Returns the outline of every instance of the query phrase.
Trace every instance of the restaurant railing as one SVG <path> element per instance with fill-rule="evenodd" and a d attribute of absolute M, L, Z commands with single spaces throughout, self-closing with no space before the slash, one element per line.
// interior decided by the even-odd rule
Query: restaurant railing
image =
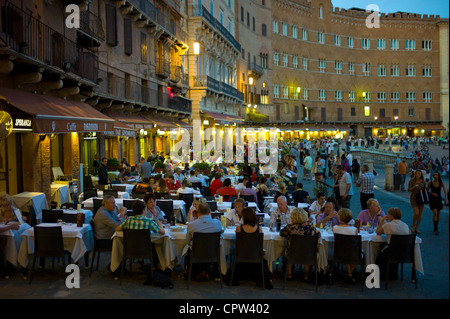
<path fill-rule="evenodd" d="M 98 58 L 96 54 L 92 51 L 79 45 L 40 21 L 28 13 L 8 1 L 4 1 L 4 3 L 1 7 L 0 24 L 0 28 L 5 45 L 15 51 L 45 63 L 46 64 L 57 67 L 67 72 L 70 72 L 89 80 L 95 82 L 97 78 L 97 68 Z"/>

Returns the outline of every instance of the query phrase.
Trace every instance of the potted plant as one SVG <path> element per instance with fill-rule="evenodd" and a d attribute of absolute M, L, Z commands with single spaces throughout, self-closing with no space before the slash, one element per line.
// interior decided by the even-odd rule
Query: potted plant
<path fill-rule="evenodd" d="M 118 159 L 116 158 L 109 158 L 107 161 L 107 167 L 108 171 L 117 171 L 121 166 L 121 165 Z"/>
<path fill-rule="evenodd" d="M 164 172 L 166 168 L 166 164 L 161 161 L 158 160 L 154 165 L 154 172 L 157 173 Z"/>
<path fill-rule="evenodd" d="M 211 165 L 207 163 L 202 162 L 200 163 L 195 163 L 193 166 L 194 169 L 198 169 L 202 175 L 209 175 L 211 171 Z"/>

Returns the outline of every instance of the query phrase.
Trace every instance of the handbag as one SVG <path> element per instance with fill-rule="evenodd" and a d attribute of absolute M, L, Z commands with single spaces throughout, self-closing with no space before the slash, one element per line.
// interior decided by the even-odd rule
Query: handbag
<path fill-rule="evenodd" d="M 416 195 L 416 200 L 417 204 L 422 205 L 429 204 L 430 202 L 430 200 L 428 192 L 424 189 L 422 190 L 420 190 Z"/>

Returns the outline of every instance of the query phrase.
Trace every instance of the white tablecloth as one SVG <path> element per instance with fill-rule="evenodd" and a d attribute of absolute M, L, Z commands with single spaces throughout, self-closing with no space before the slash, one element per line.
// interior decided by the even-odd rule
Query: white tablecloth
<path fill-rule="evenodd" d="M 118 195 L 120 199 L 130 199 L 130 194 L 128 192 L 124 192 L 118 191 Z M 101 198 L 103 197 L 103 191 L 99 190 L 97 192 L 97 196 Z M 79 197 L 79 201 L 82 202 L 83 202 L 84 198 L 84 193 L 81 193 Z"/>
<path fill-rule="evenodd" d="M 25 223 L 19 226 L 21 227 L 17 230 L 11 230 L 0 233 L 1 239 L 5 241 L 4 251 L 4 255 L 5 259 L 15 266 L 18 266 L 18 254 L 22 239 L 22 233 L 31 227 L 29 224 Z"/>
<path fill-rule="evenodd" d="M 269 214 L 273 212 L 273 211 L 277 209 L 278 205 L 276 202 L 270 202 L 264 209 L 265 212 Z M 309 208 L 310 205 L 305 203 L 298 203 L 297 208 Z"/>
<path fill-rule="evenodd" d="M 64 249 L 71 252 L 72 259 L 75 263 L 82 258 L 84 254 L 94 248 L 94 241 L 92 229 L 90 224 L 84 224 L 83 227 L 77 227 L 76 224 L 72 225 L 61 225 L 54 223 L 40 223 L 37 227 L 44 227 L 61 226 L 64 245 Z M 23 238 L 18 255 L 18 262 L 22 267 L 26 268 L 34 252 L 34 228 L 30 228 L 22 233 Z"/>
<path fill-rule="evenodd" d="M 62 204 L 71 202 L 70 195 L 70 190 L 69 185 L 59 184 L 51 184 L 51 188 L 52 200 L 56 202 L 58 207 L 62 206 Z"/>
<path fill-rule="evenodd" d="M 369 233 L 366 231 L 362 231 L 360 232 L 362 243 L 362 247 L 365 257 L 365 261 L 366 265 L 374 264 L 377 256 L 381 249 L 387 241 L 386 235 L 379 236 L 375 233 Z M 320 241 L 323 245 L 325 249 L 324 253 L 321 257 L 321 259 L 318 264 L 324 266 L 327 262 L 327 260 L 333 260 L 332 252 L 334 244 L 334 234 L 330 231 L 329 233 L 326 229 L 321 229 L 321 239 Z M 416 236 L 415 253 L 415 266 L 417 271 L 424 274 L 422 259 L 421 255 L 420 246 L 422 239 Z"/>
<path fill-rule="evenodd" d="M 29 212 L 28 206 L 33 204 L 36 214 L 36 219 L 41 221 L 42 217 L 42 209 L 49 209 L 48 204 L 44 193 L 34 192 L 24 192 L 19 194 L 13 195 L 12 197 L 17 207 L 22 211 Z"/>
<path fill-rule="evenodd" d="M 217 206 L 219 211 L 226 211 L 229 207 L 231 210 L 232 204 L 231 202 L 225 202 L 225 201 L 221 203 L 217 202 Z M 253 208 L 257 211 L 255 212 L 259 212 L 259 209 L 256 203 L 254 202 L 248 202 L 248 207 Z"/>
<path fill-rule="evenodd" d="M 173 206 L 175 214 L 177 214 L 178 218 L 180 218 L 180 214 L 184 215 L 184 220 L 186 220 L 186 213 L 185 202 L 182 200 L 173 200 Z M 82 202 L 84 204 L 84 208 L 92 211 L 93 209 L 93 198 L 89 198 L 89 199 Z M 124 206 L 123 205 L 123 198 L 116 198 L 115 201 L 116 205 L 119 209 Z M 143 199 L 138 199 L 141 200 Z"/>

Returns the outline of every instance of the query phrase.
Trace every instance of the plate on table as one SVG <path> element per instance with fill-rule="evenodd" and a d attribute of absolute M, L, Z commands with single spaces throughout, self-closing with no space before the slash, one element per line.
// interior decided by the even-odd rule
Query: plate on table
<path fill-rule="evenodd" d="M 176 232 L 182 232 L 184 228 L 185 227 L 179 226 L 171 226 L 170 229 L 171 231 Z"/>

